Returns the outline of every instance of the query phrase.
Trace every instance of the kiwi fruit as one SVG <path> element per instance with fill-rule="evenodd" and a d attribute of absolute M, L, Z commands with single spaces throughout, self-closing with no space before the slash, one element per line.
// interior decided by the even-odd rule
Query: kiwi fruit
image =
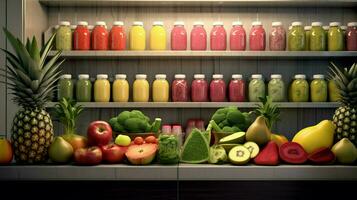
<path fill-rule="evenodd" d="M 246 142 L 243 146 L 247 148 L 250 152 L 251 153 L 250 156 L 251 159 L 256 157 L 258 154 L 260 150 L 258 145 L 254 142 L 248 141 L 250 142 Z"/>
<path fill-rule="evenodd" d="M 234 147 L 230 150 L 228 155 L 229 159 L 230 160 L 232 164 L 239 165 L 243 165 L 249 162 L 250 160 L 250 152 L 247 148 L 242 145 L 237 145 L 239 146 Z"/>

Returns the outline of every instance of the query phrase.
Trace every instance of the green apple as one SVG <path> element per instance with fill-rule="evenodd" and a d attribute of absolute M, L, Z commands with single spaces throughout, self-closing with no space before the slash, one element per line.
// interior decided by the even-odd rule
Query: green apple
<path fill-rule="evenodd" d="M 131 142 L 131 138 L 129 136 L 120 134 L 116 137 L 115 141 L 115 145 L 116 144 L 120 146 L 129 146 Z"/>

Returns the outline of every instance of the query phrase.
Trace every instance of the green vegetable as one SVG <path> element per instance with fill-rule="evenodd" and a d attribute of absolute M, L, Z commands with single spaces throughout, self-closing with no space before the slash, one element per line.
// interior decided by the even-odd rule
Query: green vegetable
<path fill-rule="evenodd" d="M 234 132 L 241 132 L 241 130 L 238 126 L 234 125 L 236 126 L 232 126 L 233 133 Z"/>
<path fill-rule="evenodd" d="M 219 124 L 220 123 L 224 120 L 226 119 L 226 114 L 224 113 L 217 113 L 217 112 L 212 116 L 212 120 L 216 121 L 215 122 Z"/>
<path fill-rule="evenodd" d="M 222 131 L 224 132 L 233 133 L 234 131 L 234 129 L 232 127 L 226 126 L 224 127 L 223 127 Z"/>
<path fill-rule="evenodd" d="M 227 154 L 224 148 L 220 145 L 212 145 L 214 146 L 210 147 L 209 154 L 209 158 L 208 162 L 214 164 L 224 164 L 227 160 Z"/>
<path fill-rule="evenodd" d="M 217 125 L 221 128 L 222 128 L 226 126 L 229 126 L 228 120 L 226 119 L 224 120 L 220 123 Z"/>
<path fill-rule="evenodd" d="M 233 110 L 235 111 L 231 111 L 227 113 L 227 119 L 229 123 L 229 124 L 233 125 L 240 124 L 244 124 L 245 122 L 245 118 L 243 114 L 238 110 Z"/>
<path fill-rule="evenodd" d="M 128 111 L 124 111 L 118 115 L 117 119 L 118 123 L 123 124 L 124 124 L 125 121 L 130 118 L 130 112 Z"/>
<path fill-rule="evenodd" d="M 216 120 L 211 120 L 209 124 L 211 124 L 212 127 L 214 131 L 219 133 L 223 131 L 222 130 L 217 124 L 215 121 Z"/>
<path fill-rule="evenodd" d="M 161 120 L 162 122 L 161 118 L 155 118 L 155 120 L 151 126 L 151 131 L 155 133 L 158 133 L 161 126 Z"/>
<path fill-rule="evenodd" d="M 172 135 L 160 135 L 159 138 L 159 162 L 162 164 L 177 164 L 179 161 L 179 154 L 178 141 L 176 136 Z"/>
<path fill-rule="evenodd" d="M 249 113 L 241 112 L 237 107 L 233 106 L 228 106 L 230 107 L 221 108 L 216 111 L 212 116 L 211 120 L 212 120 L 219 126 L 216 126 L 212 123 L 213 128 L 217 133 L 219 129 L 221 133 L 226 131 L 233 132 L 246 131 L 252 122 L 251 121 L 250 115 Z"/>
<path fill-rule="evenodd" d="M 185 141 L 181 154 L 181 161 L 187 163 L 203 163 L 208 161 L 209 155 L 209 144 L 206 138 L 202 132 L 198 129 L 194 128 L 191 133 Z"/>
<path fill-rule="evenodd" d="M 109 123 L 114 131 L 120 133 L 136 133 L 153 132 L 158 133 L 158 131 L 161 125 L 161 118 L 160 120 L 156 120 L 153 124 L 150 124 L 150 118 L 144 115 L 141 111 L 137 110 L 133 110 L 131 111 L 125 111 L 121 112 L 118 116 L 114 117 L 109 120 Z"/>

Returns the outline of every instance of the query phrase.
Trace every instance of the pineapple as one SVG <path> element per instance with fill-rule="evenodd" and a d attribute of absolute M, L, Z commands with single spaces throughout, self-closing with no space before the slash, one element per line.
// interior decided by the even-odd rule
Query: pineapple
<path fill-rule="evenodd" d="M 343 138 L 347 138 L 357 146 L 357 84 L 357 63 L 353 64 L 349 69 L 345 68 L 342 70 L 335 65 L 336 64 L 331 63 L 332 66 L 330 68 L 331 73 L 329 75 L 330 80 L 334 80 L 336 84 L 339 91 L 340 96 L 339 101 L 342 105 L 336 109 L 333 117 L 333 121 L 336 127 L 336 131 L 335 138 L 337 142 Z"/>
<path fill-rule="evenodd" d="M 10 81 L 6 83 L 10 90 L 13 96 L 13 101 L 21 107 L 14 117 L 11 131 L 12 133 L 11 138 L 16 162 L 23 163 L 36 163 L 46 161 L 48 156 L 48 150 L 53 138 L 53 126 L 51 118 L 49 114 L 45 109 L 45 104 L 51 100 L 53 92 L 56 88 L 56 81 L 58 81 L 60 73 L 59 68 L 63 61 L 58 60 L 61 54 L 60 50 L 52 59 L 47 59 L 48 54 L 51 49 L 55 35 L 52 36 L 42 49 L 38 48 L 36 39 L 34 36 L 31 42 L 28 38 L 25 46 L 18 38 L 17 40 L 10 32 L 4 29 L 5 34 L 13 47 L 15 54 L 3 49 L 7 56 L 7 60 L 10 65 L 7 65 L 7 72 L 4 76 Z"/>
<path fill-rule="evenodd" d="M 272 98 L 268 96 L 264 96 L 266 97 L 260 97 L 259 99 L 261 103 L 261 104 L 256 105 L 259 107 L 255 110 L 255 114 L 258 116 L 263 116 L 269 129 L 271 130 L 273 126 L 279 119 L 280 115 L 280 111 L 277 104 L 273 103 Z"/>

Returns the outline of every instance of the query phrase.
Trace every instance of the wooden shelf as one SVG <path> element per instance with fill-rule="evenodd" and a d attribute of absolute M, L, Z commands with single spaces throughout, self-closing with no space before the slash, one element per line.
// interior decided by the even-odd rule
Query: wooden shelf
<path fill-rule="evenodd" d="M 160 165 L 136 166 L 120 164 L 114 165 L 84 166 L 62 165 L 43 165 L 39 166 L 33 165 L 22 165 L 0 166 L 0 180 L 115 180 L 119 181 L 132 180 L 226 180 L 230 181 L 235 180 L 344 180 L 357 180 L 357 166 L 327 165 L 329 166 L 295 165 L 263 166 L 249 165 L 245 166 L 221 165 L 197 164 Z"/>
<path fill-rule="evenodd" d="M 162 103 L 156 102 L 130 102 L 126 103 L 110 102 L 106 103 L 94 102 L 79 102 L 79 104 L 86 108 L 165 108 L 169 109 L 182 108 L 217 108 L 229 106 L 236 106 L 239 108 L 253 108 L 257 107 L 257 102 L 166 102 Z M 316 103 L 308 102 L 304 103 L 284 102 L 277 102 L 280 108 L 337 108 L 340 104 L 333 102 L 326 102 Z M 55 106 L 56 102 L 51 102 L 46 105 L 46 107 L 50 108 Z"/>
<path fill-rule="evenodd" d="M 272 59 L 276 58 L 293 59 L 316 59 L 321 58 L 325 59 L 334 58 L 352 57 L 357 58 L 357 51 L 333 51 L 335 52 L 327 51 L 316 52 L 312 51 L 152 51 L 148 50 L 146 51 L 65 51 L 62 53 L 62 57 L 73 59 L 117 59 L 124 58 L 128 59 L 147 58 L 200 58 L 204 57 L 213 58 L 217 57 L 222 58 L 250 58 L 254 59 L 259 58 Z M 56 53 L 52 50 L 48 56 L 52 56 Z"/>
<path fill-rule="evenodd" d="M 357 2 L 354 0 L 294 0 L 74 0 L 39 0 L 43 5 L 50 6 L 157 6 L 214 6 L 229 7 L 233 6 L 260 7 L 353 7 L 357 5 Z"/>

